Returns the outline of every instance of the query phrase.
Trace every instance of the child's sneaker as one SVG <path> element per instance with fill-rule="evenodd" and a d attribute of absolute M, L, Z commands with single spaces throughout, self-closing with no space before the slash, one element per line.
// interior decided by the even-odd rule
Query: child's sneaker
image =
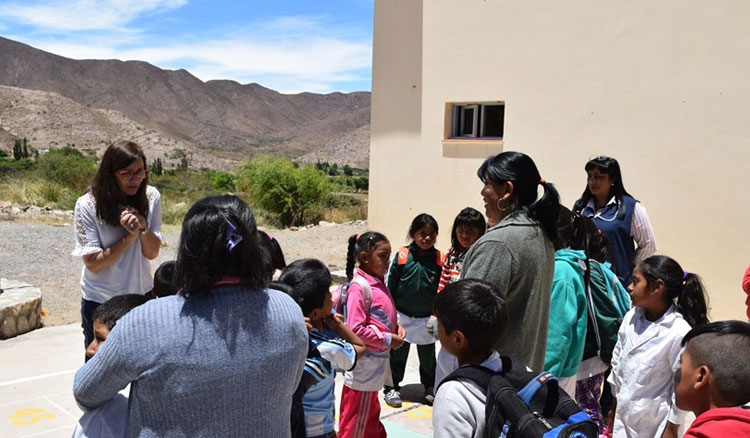
<path fill-rule="evenodd" d="M 435 400 L 434 389 L 430 387 L 425 390 L 424 397 L 426 404 L 432 406 Z"/>
<path fill-rule="evenodd" d="M 395 389 L 391 389 L 386 391 L 384 395 L 384 399 L 386 404 L 391 407 L 396 408 L 402 408 L 402 402 L 399 391 Z"/>

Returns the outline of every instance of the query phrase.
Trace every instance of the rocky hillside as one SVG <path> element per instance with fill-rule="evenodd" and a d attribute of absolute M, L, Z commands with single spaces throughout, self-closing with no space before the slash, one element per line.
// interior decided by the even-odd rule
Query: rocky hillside
<path fill-rule="evenodd" d="M 18 109 L 31 100 L 17 97 L 20 91 L 3 90 L 0 102 L 0 127 L 16 136 L 28 137 L 34 147 L 43 148 L 58 143 L 74 143 L 78 146 L 99 150 L 119 133 L 149 135 L 155 144 L 167 142 L 167 148 L 183 147 L 194 156 L 193 163 L 210 163 L 211 167 L 225 167 L 225 163 L 260 153 L 268 153 L 296 157 L 318 153 L 332 157 L 329 161 L 361 167 L 368 163 L 370 92 L 319 94 L 303 93 L 288 96 L 255 84 L 243 85 L 233 81 L 202 81 L 183 70 L 165 70 L 141 61 L 95 60 L 73 60 L 55 55 L 0 37 L 0 85 L 47 92 L 47 98 L 35 94 L 30 108 Z M 83 130 L 92 135 L 81 134 L 75 116 L 62 121 L 60 112 L 44 104 L 45 98 L 51 103 L 63 97 L 80 105 L 73 114 L 82 116 Z M 18 125 L 18 114 L 26 112 L 27 118 Z M 17 105 L 12 114 L 4 114 L 11 105 Z M 4 100 L 15 95 L 16 103 Z M 70 134 L 64 138 L 57 136 L 64 132 Z"/>

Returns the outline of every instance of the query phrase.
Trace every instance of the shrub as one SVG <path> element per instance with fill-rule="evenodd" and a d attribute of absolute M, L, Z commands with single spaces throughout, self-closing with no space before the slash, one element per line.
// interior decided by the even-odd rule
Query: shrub
<path fill-rule="evenodd" d="M 48 180 L 53 181 L 76 190 L 82 192 L 86 189 L 92 180 L 97 170 L 95 163 L 91 158 L 85 156 L 79 151 L 71 147 L 66 147 L 59 149 L 52 149 L 46 154 L 41 156 L 37 161 L 37 166 L 41 176 Z"/>
<path fill-rule="evenodd" d="M 237 188 L 242 191 L 248 191 L 254 203 L 275 216 L 282 226 L 299 225 L 316 221 L 322 216 L 322 209 L 331 202 L 331 187 L 325 175 L 312 166 L 306 166 L 299 168 L 295 168 L 290 160 L 272 156 L 261 156 L 241 166 L 238 177 Z"/>
<path fill-rule="evenodd" d="M 218 171 L 214 173 L 211 178 L 211 184 L 214 189 L 218 190 L 233 191 L 236 189 L 235 184 L 235 175 L 227 172 Z"/>

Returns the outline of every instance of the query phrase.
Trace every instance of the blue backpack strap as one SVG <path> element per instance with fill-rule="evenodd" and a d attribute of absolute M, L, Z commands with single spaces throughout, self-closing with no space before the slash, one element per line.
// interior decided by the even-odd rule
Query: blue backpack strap
<path fill-rule="evenodd" d="M 522 389 L 517 392 L 518 396 L 528 405 L 530 404 L 532 399 L 537 392 L 543 384 L 550 380 L 558 380 L 553 374 L 545 371 L 540 373 L 533 379 L 528 382 Z"/>

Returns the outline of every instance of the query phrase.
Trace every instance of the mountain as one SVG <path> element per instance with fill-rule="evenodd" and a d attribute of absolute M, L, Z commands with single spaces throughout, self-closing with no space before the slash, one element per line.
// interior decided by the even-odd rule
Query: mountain
<path fill-rule="evenodd" d="M 0 84 L 9 87 L 47 92 L 52 100 L 64 97 L 94 112 L 84 116 L 99 120 L 91 114 L 107 114 L 112 119 L 90 132 L 106 132 L 107 136 L 95 135 L 85 139 L 62 135 L 60 129 L 48 124 L 49 118 L 35 117 L 35 124 L 13 127 L 14 136 L 26 136 L 34 146 L 40 148 L 51 146 L 42 141 L 55 141 L 59 144 L 71 143 L 100 151 L 108 142 L 118 138 L 112 126 L 119 126 L 127 134 L 131 126 L 141 126 L 140 133 L 148 131 L 151 136 L 193 155 L 192 163 L 209 162 L 212 167 L 226 167 L 228 163 L 261 153 L 270 153 L 296 158 L 317 153 L 331 157 L 328 161 L 366 168 L 369 158 L 370 92 L 318 94 L 311 93 L 283 94 L 254 83 L 245 85 L 226 80 L 201 81 L 185 70 L 164 70 L 142 61 L 96 60 L 74 60 L 51 54 L 17 42 L 0 37 Z M 43 106 L 36 95 L 34 107 L 41 117 Z M 4 113 L 0 113 L 0 127 L 8 131 Z M 7 101 L 0 101 L 0 111 L 7 111 Z M 75 127 L 77 119 L 66 117 L 67 123 Z M 148 150 L 154 146 L 144 138 L 144 148 Z M 0 100 L 16 93 L 5 90 Z M 77 114 L 85 114 L 80 107 Z"/>

